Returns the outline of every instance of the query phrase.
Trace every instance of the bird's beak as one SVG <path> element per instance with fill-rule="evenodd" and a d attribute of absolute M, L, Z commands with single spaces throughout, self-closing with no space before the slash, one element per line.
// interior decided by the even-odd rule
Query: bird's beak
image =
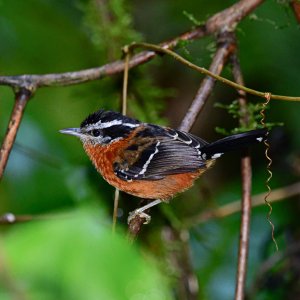
<path fill-rule="evenodd" d="M 82 137 L 81 129 L 79 128 L 66 128 L 58 131 L 60 132 L 60 133 L 72 135 L 79 137 Z"/>

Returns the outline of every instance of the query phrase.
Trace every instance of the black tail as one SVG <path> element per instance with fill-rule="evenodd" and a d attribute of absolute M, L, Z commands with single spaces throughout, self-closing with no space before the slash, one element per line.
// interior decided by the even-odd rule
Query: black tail
<path fill-rule="evenodd" d="M 268 133 L 267 129 L 258 129 L 256 130 L 249 131 L 242 133 L 233 135 L 226 137 L 204 146 L 200 149 L 202 157 L 206 159 L 215 158 L 220 157 L 223 153 L 234 150 L 246 147 L 250 145 L 264 141 L 266 138 Z"/>

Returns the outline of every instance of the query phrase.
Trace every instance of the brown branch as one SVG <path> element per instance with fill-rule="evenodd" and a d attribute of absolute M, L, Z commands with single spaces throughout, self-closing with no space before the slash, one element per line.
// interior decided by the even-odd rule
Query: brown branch
<path fill-rule="evenodd" d="M 0 152 L 0 181 L 3 176 L 4 171 L 8 160 L 9 155 L 13 146 L 17 133 L 20 124 L 26 105 L 28 101 L 32 95 L 32 91 L 22 88 L 16 93 L 15 104 L 11 116 L 8 126 L 6 134 L 3 140 L 2 146 Z"/>
<path fill-rule="evenodd" d="M 224 218 L 241 211 L 241 199 L 229 203 L 215 209 L 216 210 L 202 212 L 201 214 L 197 215 L 185 220 L 184 227 L 188 228 L 199 225 L 199 224 L 204 223 L 213 219 Z M 269 199 L 270 203 L 281 201 L 294 196 L 300 195 L 300 182 L 298 182 L 282 188 L 274 189 Z M 259 194 L 252 197 L 252 207 L 258 207 L 256 206 L 266 205 L 264 200 L 265 196 L 265 192 L 260 194 Z"/>
<path fill-rule="evenodd" d="M 240 229 L 239 250 L 236 285 L 235 296 L 235 300 L 244 300 L 247 269 L 248 254 L 249 248 L 249 235 L 250 231 L 251 209 L 251 195 L 252 177 L 251 158 L 248 151 L 246 150 L 244 155 L 241 160 L 242 191 L 242 209 Z M 248 125 L 249 118 L 247 108 L 246 93 L 240 89 L 239 94 L 239 102 L 241 114 L 240 120 L 240 124 L 244 126 Z M 239 84 L 244 85 L 244 82 L 239 61 L 236 52 L 231 56 L 232 68 L 233 76 L 235 81 Z"/>
<path fill-rule="evenodd" d="M 72 72 L 47 74 L 41 75 L 30 74 L 13 76 L 0 76 L 0 85 L 5 85 L 13 87 L 32 87 L 37 88 L 42 87 L 71 85 L 99 79 L 123 72 L 125 65 L 124 60 L 117 60 L 117 61 L 98 67 Z M 180 41 L 184 41 L 193 40 L 205 36 L 207 33 L 205 26 L 201 26 L 182 34 L 181 35 L 159 45 L 168 49 L 176 47 Z M 132 56 L 129 62 L 129 69 L 145 63 L 154 58 L 157 54 L 153 51 L 144 51 Z"/>
<path fill-rule="evenodd" d="M 209 19 L 206 24 L 207 31 L 210 33 L 217 32 L 234 31 L 236 26 L 244 17 L 248 15 L 258 6 L 264 2 L 264 0 L 241 0 L 230 7 L 216 14 Z"/>
<path fill-rule="evenodd" d="M 124 69 L 124 60 L 117 60 L 117 61 L 98 67 L 79 71 L 62 73 L 39 75 L 29 75 L 31 74 L 15 76 L 0 76 L 0 85 L 6 85 L 14 88 L 21 87 L 28 89 L 51 86 L 59 86 L 77 84 L 93 80 L 95 80 L 122 72 Z M 201 37 L 224 31 L 233 30 L 238 22 L 239 22 L 264 1 L 262 0 L 241 0 L 230 7 L 216 14 L 207 20 L 205 25 L 197 27 L 174 38 L 168 41 L 161 43 L 160 46 L 167 49 L 171 49 L 177 46 L 182 41 L 187 41 L 201 38 Z M 136 66 L 147 62 L 156 56 L 155 51 L 144 51 L 135 55 L 130 59 L 129 68 L 132 68 Z"/>
<path fill-rule="evenodd" d="M 133 243 L 137 238 L 142 228 L 143 224 L 145 224 L 146 220 L 143 216 L 137 215 L 135 217 L 131 219 L 128 225 L 128 229 L 127 238 L 130 243 Z"/>
<path fill-rule="evenodd" d="M 64 214 L 59 214 L 33 215 L 16 215 L 10 212 L 0 215 L 0 225 L 10 225 L 20 223 L 28 222 L 32 221 L 51 220 L 63 219 L 67 218 L 71 216 L 72 215 L 68 213 Z"/>
<path fill-rule="evenodd" d="M 297 22 L 300 23 L 300 4 L 299 0 L 292 0 L 290 3 L 291 6 L 294 12 Z"/>
<path fill-rule="evenodd" d="M 121 110 L 123 115 L 127 115 L 127 99 L 128 81 L 129 65 L 130 53 L 127 46 L 123 47 L 123 51 L 125 55 L 125 65 L 123 77 L 123 84 L 122 97 L 122 101 Z M 114 206 L 113 213 L 112 232 L 114 233 L 116 228 L 118 212 L 119 200 L 120 196 L 120 192 L 118 188 L 115 189 Z M 129 226 L 130 228 L 130 223 Z"/>
<path fill-rule="evenodd" d="M 246 279 L 249 244 L 250 223 L 251 217 L 251 188 L 252 180 L 251 159 L 248 153 L 243 157 L 241 161 L 242 189 L 242 209 L 240 229 L 239 249 L 236 285 L 235 298 L 236 300 L 240 300 L 244 299 Z"/>
<path fill-rule="evenodd" d="M 241 199 L 228 203 L 212 211 L 207 211 L 202 213 L 198 215 L 185 220 L 181 227 L 187 229 L 209 221 L 214 219 L 227 217 L 233 214 L 241 211 Z M 11 213 L 7 213 L 0 216 L 0 224 L 9 224 L 20 223 L 29 221 L 42 220 L 47 220 L 57 218 L 57 216 L 53 215 L 15 215 Z M 269 199 L 270 203 L 273 203 L 285 200 L 292 197 L 300 195 L 300 182 L 297 182 L 288 186 L 280 188 L 273 190 L 271 195 Z M 252 197 L 252 208 L 260 206 L 265 204 L 264 199 L 266 192 L 259 194 Z M 63 216 L 64 218 L 69 216 L 68 214 Z"/>
<path fill-rule="evenodd" d="M 242 90 L 246 92 L 259 97 L 266 98 L 266 94 L 271 99 L 277 100 L 288 101 L 300 101 L 300 96 L 291 96 L 279 95 L 273 94 L 269 92 L 264 92 L 249 88 L 245 86 L 239 84 L 224 77 L 218 75 L 211 72 L 205 68 L 198 66 L 187 60 L 182 57 L 175 52 L 171 50 L 163 48 L 154 44 L 144 43 L 132 43 L 129 47 L 131 48 L 129 49 L 144 48 L 163 54 L 167 54 L 186 66 L 198 72 L 209 76 L 221 82 L 238 90 Z"/>
<path fill-rule="evenodd" d="M 22 223 L 34 220 L 36 220 L 37 217 L 32 215 L 21 215 L 17 216 L 11 213 L 7 213 L 0 216 L 0 224 L 2 225 L 7 224 L 11 224 Z"/>

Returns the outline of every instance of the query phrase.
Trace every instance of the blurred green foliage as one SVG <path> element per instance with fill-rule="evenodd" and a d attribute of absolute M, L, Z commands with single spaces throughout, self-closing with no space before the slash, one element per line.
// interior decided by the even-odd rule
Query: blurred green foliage
<path fill-rule="evenodd" d="M 0 285 L 0 295 L 1 299 L 120 299 L 145 299 L 145 294 L 148 299 L 171 299 L 167 288 L 166 279 L 159 275 L 151 258 L 144 257 L 125 240 L 119 236 L 112 236 L 111 231 L 104 223 L 105 215 L 97 214 L 93 210 L 89 209 L 85 211 L 76 211 L 63 215 L 58 215 L 51 221 L 38 221 L 13 228 L 1 242 L 5 254 L 1 259 L 3 264 Z"/>
<path fill-rule="evenodd" d="M 38 91 L 27 107 L 0 189 L 0 215 L 8 211 L 15 214 L 54 215 L 51 219 L 0 228 L 0 299 L 27 296 L 31 299 L 120 299 L 180 299 L 186 266 L 174 263 L 174 253 L 181 252 L 183 245 L 179 238 L 173 245 L 166 237 L 165 230 L 171 225 L 180 232 L 186 218 L 239 199 L 241 194 L 239 164 L 239 153 L 228 154 L 190 190 L 174 199 L 170 204 L 153 209 L 151 223 L 141 233 L 139 246 L 129 247 L 122 237 L 126 234 L 120 229 L 115 237 L 111 236 L 109 228 L 114 190 L 95 171 L 77 140 L 58 134 L 60 128 L 77 126 L 90 113 L 100 108 L 119 110 L 123 76 L 117 75 L 100 81 L 66 87 L 44 88 Z M 121 58 L 123 46 L 134 41 L 161 42 L 177 35 L 204 21 L 210 16 L 236 2 L 232 0 L 153 1 L 97 0 L 49 0 L 5 1 L 0 2 L 0 57 L 1 75 L 62 72 L 94 67 Z M 241 64 L 247 86 L 263 91 L 289 95 L 299 95 L 300 44 L 299 27 L 287 2 L 271 0 L 266 2 L 240 24 L 237 31 Z M 187 110 L 199 86 L 201 76 L 163 55 L 151 62 L 129 71 L 128 114 L 144 121 L 177 126 Z M 190 266 L 197 276 L 200 287 L 200 299 L 233 299 L 239 230 L 239 214 L 198 224 L 188 230 L 188 253 Z M 293 264 L 295 256 L 287 257 L 268 272 L 262 273 L 261 266 L 274 253 L 269 224 L 266 219 L 267 206 L 253 209 L 248 282 L 249 295 L 259 287 L 252 299 L 297 299 L 297 267 L 286 270 L 283 266 Z M 299 148 L 300 144 L 299 103 L 272 101 L 266 116 L 269 123 L 283 122 L 285 127 L 274 129 L 271 138 L 273 165 L 272 189 L 299 181 Z M 213 104 L 219 101 L 223 107 L 230 107 L 237 93 L 219 82 L 193 130 L 198 135 L 209 140 L 217 138 L 214 127 L 231 128 L 239 127 L 238 122 L 221 109 L 214 109 Z M 299 236 L 299 206 L 297 201 L 274 204 L 272 218 L 281 250 L 296 244 Z M 201 40 L 182 44 L 178 52 L 198 65 L 207 67 L 215 50 L 215 38 L 209 37 Z M 263 148 L 253 148 L 253 194 L 265 191 L 266 167 Z M 13 94 L 9 88 L 0 86 L 0 136 L 4 137 L 13 101 Z M 122 195 L 119 223 L 125 229 L 127 212 L 137 207 L 139 201 L 127 195 Z M 231 77 L 228 67 L 223 76 Z M 248 97 L 252 103 L 262 100 Z"/>

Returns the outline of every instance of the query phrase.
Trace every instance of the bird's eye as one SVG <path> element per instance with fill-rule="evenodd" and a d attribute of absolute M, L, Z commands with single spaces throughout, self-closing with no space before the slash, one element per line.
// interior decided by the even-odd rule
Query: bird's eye
<path fill-rule="evenodd" d="M 100 136 L 101 132 L 99 131 L 101 130 L 95 129 L 91 131 L 91 135 L 95 137 L 96 137 Z"/>

